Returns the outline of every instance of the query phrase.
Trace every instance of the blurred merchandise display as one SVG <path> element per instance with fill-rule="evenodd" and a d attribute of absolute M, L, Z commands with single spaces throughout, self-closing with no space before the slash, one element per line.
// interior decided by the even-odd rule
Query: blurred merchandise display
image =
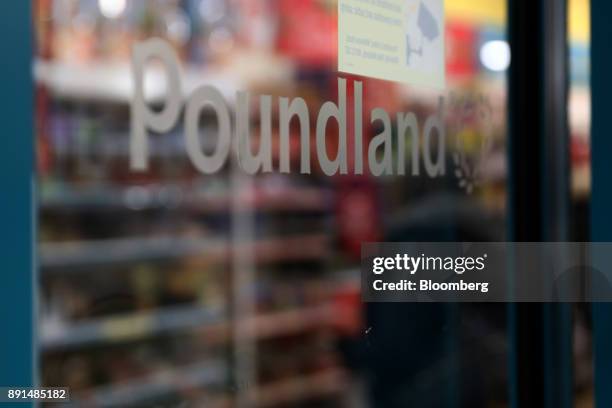
<path fill-rule="evenodd" d="M 36 64 L 37 156 L 39 180 L 40 370 L 44 386 L 69 386 L 77 406 L 141 407 L 192 402 L 195 406 L 228 407 L 243 399 L 265 407 L 313 406 L 336 407 L 346 401 L 356 364 L 344 346 L 366 331 L 359 290 L 360 243 L 388 238 L 390 228 L 447 201 L 446 192 L 475 202 L 496 220 L 503 220 L 506 196 L 506 60 L 503 22 L 494 16 L 504 15 L 503 1 L 488 1 L 490 13 L 470 20 L 457 0 L 447 0 L 447 63 L 449 112 L 455 109 L 454 123 L 461 123 L 461 140 L 468 146 L 465 160 L 472 160 L 486 140 L 489 156 L 482 169 L 482 182 L 467 194 L 455 178 L 428 179 L 393 177 L 325 177 L 319 169 L 310 174 L 263 173 L 242 181 L 231 162 L 215 175 L 202 176 L 186 157 L 182 125 L 164 135 L 151 134 L 149 171 L 138 173 L 129 170 L 130 102 L 133 90 L 130 62 L 132 45 L 144 39 L 160 36 L 173 45 L 184 67 L 184 96 L 199 84 L 214 84 L 233 107 L 235 91 L 304 98 L 313 111 L 337 93 L 337 49 L 336 2 L 331 0 L 144 0 L 36 0 L 38 50 Z M 359 77 L 365 83 L 364 112 L 380 106 L 390 113 L 405 111 L 425 117 L 438 109 L 438 96 L 433 91 Z M 145 82 L 146 100 L 158 107 L 166 85 L 154 63 Z M 587 126 L 579 126 L 572 151 L 575 166 L 582 166 L 588 156 Z M 299 162 L 299 127 L 291 125 L 291 162 Z M 214 115 L 205 111 L 199 121 L 203 133 L 216 129 Z M 363 131 L 367 141 L 379 130 L 373 124 Z M 489 114 L 485 131 L 479 114 L 484 106 Z M 279 135 L 273 125 L 273 151 L 278 151 Z M 252 134 L 257 135 L 258 118 L 253 114 Z M 584 123 L 584 115 L 575 112 L 577 122 Z M 204 150 L 215 142 L 205 138 Z M 408 142 L 405 157 L 412 157 Z M 503 226 L 493 236 L 503 236 Z"/>

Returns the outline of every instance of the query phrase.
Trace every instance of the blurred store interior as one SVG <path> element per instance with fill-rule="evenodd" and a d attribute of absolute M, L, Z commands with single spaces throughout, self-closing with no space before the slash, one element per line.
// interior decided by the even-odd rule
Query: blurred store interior
<path fill-rule="evenodd" d="M 248 90 L 254 95 L 301 96 L 315 113 L 324 101 L 336 101 L 338 76 L 364 81 L 364 111 L 381 106 L 389 112 L 411 111 L 423 118 L 437 109 L 439 92 L 403 84 L 342 74 L 337 71 L 337 1 L 331 0 L 34 0 L 37 155 L 39 186 L 39 371 L 41 385 L 71 387 L 75 406 L 95 407 L 234 406 L 281 407 L 345 407 L 446 406 L 446 386 L 452 383 L 465 407 L 508 407 L 506 318 L 504 306 L 460 305 L 364 305 L 360 298 L 360 243 L 371 241 L 502 241 L 506 239 L 507 159 L 507 70 L 511 57 L 506 37 L 507 6 L 505 0 L 446 0 L 446 51 L 448 115 L 461 124 L 462 140 L 474 156 L 487 149 L 481 180 L 460 183 L 453 175 L 433 180 L 409 176 L 324 176 L 315 164 L 312 174 L 274 172 L 249 176 L 237 173 L 231 163 L 214 175 L 201 176 L 186 156 L 182 125 L 163 135 L 150 135 L 150 171 L 133 173 L 129 166 L 130 103 L 133 93 L 130 62 L 132 45 L 147 38 L 162 37 L 171 43 L 182 60 L 184 94 L 203 84 L 213 84 L 232 104 L 237 90 Z M 589 0 L 571 0 L 569 10 L 571 168 L 572 190 L 572 241 L 587 241 L 590 177 Z M 574 342 L 576 406 L 589 406 L 592 386 L 589 315 L 582 310 L 576 310 Z M 146 82 L 149 101 L 158 105 L 166 85 L 153 65 Z M 299 129 L 291 127 L 292 157 L 299 157 Z M 199 126 L 214 133 L 215 118 L 204 113 Z M 258 134 L 258 108 L 251 109 L 253 134 Z M 378 133 L 374 125 L 364 128 L 365 139 Z M 279 144 L 277 126 L 273 127 L 273 144 Z"/>

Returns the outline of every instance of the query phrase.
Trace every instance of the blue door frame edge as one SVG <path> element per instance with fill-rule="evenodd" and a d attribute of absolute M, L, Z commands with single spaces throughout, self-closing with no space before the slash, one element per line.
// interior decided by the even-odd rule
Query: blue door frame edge
<path fill-rule="evenodd" d="M 33 384 L 35 363 L 34 342 L 34 260 L 33 253 L 34 223 L 33 198 L 35 177 L 34 166 L 34 132 L 32 60 L 33 51 L 32 40 L 32 17 L 30 1 L 0 1 L 0 11 L 3 21 L 0 25 L 0 50 L 2 57 L 0 72 L 3 84 L 0 105 L 3 129 L 2 138 L 2 157 L 0 161 L 0 185 L 2 189 L 0 196 L 0 223 L 3 237 L 0 252 L 2 263 L 0 286 L 0 321 L 2 325 L 0 332 L 0 386 L 28 386 Z M 14 404 L 23 407 L 27 404 Z"/>

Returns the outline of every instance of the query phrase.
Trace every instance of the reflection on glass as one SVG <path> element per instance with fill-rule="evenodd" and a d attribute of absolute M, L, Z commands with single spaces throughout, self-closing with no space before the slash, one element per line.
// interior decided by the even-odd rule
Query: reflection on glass
<path fill-rule="evenodd" d="M 358 266 L 362 241 L 483 241 L 504 239 L 506 184 L 506 69 L 511 58 L 504 34 L 506 11 L 503 0 L 446 0 L 444 25 L 446 88 L 441 90 L 337 72 L 337 1 L 189 0 L 181 1 L 37 0 L 37 152 L 40 183 L 40 371 L 42 384 L 70 386 L 77 402 L 84 406 L 311 406 L 440 407 L 459 401 L 467 407 L 507 403 L 505 307 L 486 306 L 363 304 L 360 299 Z M 272 171 L 246 175 L 231 156 L 214 174 L 202 175 L 187 155 L 184 120 L 186 99 L 199 85 L 212 85 L 225 99 L 232 118 L 236 117 L 238 91 L 248 91 L 252 98 L 247 121 L 254 150 L 263 142 L 267 117 L 262 121 L 260 95 L 270 95 L 275 102 L 269 110 Z M 130 134 L 133 121 L 132 46 L 160 36 L 176 53 L 181 69 L 181 113 L 169 132 L 148 132 L 148 170 L 136 172 L 130 168 Z M 346 79 L 347 174 L 324 175 L 317 153 L 316 122 L 325 102 L 339 103 L 338 78 Z M 162 112 L 168 88 L 161 64 L 148 64 L 143 95 L 151 112 Z M 198 132 L 202 153 L 214 151 L 220 124 L 211 108 L 198 114 Z M 287 146 L 282 145 L 280 98 L 303 99 L 308 109 L 304 120 L 291 119 Z M 385 148 L 368 153 L 373 139 L 387 131 L 393 174 L 370 175 L 369 161 L 384 162 Z M 328 120 L 322 146 L 330 158 L 339 151 L 339 122 Z M 356 83 L 362 83 L 362 127 L 355 126 Z M 308 139 L 311 173 L 300 172 L 304 138 Z M 282 147 L 288 152 L 291 172 L 279 172 Z M 422 12 L 423 36 L 433 36 L 426 12 Z M 392 120 L 370 120 L 374 110 L 383 109 Z M 413 114 L 417 123 L 403 126 L 397 115 Z M 425 156 L 445 171 L 427 172 Z M 403 175 L 398 171 L 397 157 L 404 157 Z M 358 161 L 364 164 L 364 174 L 355 171 Z"/>

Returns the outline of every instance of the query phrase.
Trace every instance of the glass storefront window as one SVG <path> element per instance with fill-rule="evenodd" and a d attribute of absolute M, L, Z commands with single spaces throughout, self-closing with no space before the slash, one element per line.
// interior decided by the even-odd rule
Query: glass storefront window
<path fill-rule="evenodd" d="M 71 387 L 74 401 L 82 406 L 353 406 L 503 406 L 508 403 L 506 313 L 504 305 L 400 304 L 362 304 L 360 297 L 358 266 L 362 241 L 505 241 L 507 178 L 507 69 L 511 58 L 506 36 L 506 2 L 502 0 L 445 0 L 444 5 L 444 89 L 338 72 L 338 2 L 331 0 L 146 0 L 37 0 L 36 116 L 39 193 L 40 316 L 39 321 L 40 376 L 42 385 Z M 253 152 L 269 148 L 271 171 L 246 172 L 229 146 L 229 157 L 206 175 L 188 151 L 193 142 L 210 158 L 218 148 L 227 122 L 209 105 L 198 111 L 197 88 L 210 85 L 224 100 L 231 133 L 249 129 Z M 180 96 L 169 125 L 146 125 L 146 170 L 134 168 L 135 80 L 141 80 L 145 109 L 151 117 L 169 110 L 171 91 Z M 141 77 L 135 74 L 134 48 L 154 38 L 161 39 L 180 67 L 180 89 L 168 78 L 166 61 L 148 61 Z M 320 148 L 332 159 L 342 149 L 341 130 L 346 131 L 346 169 L 326 174 Z M 347 106 L 343 120 L 328 120 L 320 133 L 317 124 L 324 106 L 340 108 L 342 98 Z M 286 102 L 300 99 L 307 108 L 288 121 Z M 387 131 L 392 143 L 369 154 L 373 139 Z M 370 163 L 385 163 L 387 153 L 392 159 L 392 169 L 373 176 Z M 413 113 L 418 127 L 400 126 L 398 116 Z M 354 106 L 360 89 L 363 118 L 358 130 Z M 429 171 L 423 155 L 427 145 L 436 169 Z M 375 110 L 382 109 L 389 117 L 373 120 Z M 303 171 L 304 155 L 309 155 L 310 171 Z M 291 164 L 286 172 L 280 170 L 284 159 Z M 347 80 L 344 95 L 339 80 Z"/>

